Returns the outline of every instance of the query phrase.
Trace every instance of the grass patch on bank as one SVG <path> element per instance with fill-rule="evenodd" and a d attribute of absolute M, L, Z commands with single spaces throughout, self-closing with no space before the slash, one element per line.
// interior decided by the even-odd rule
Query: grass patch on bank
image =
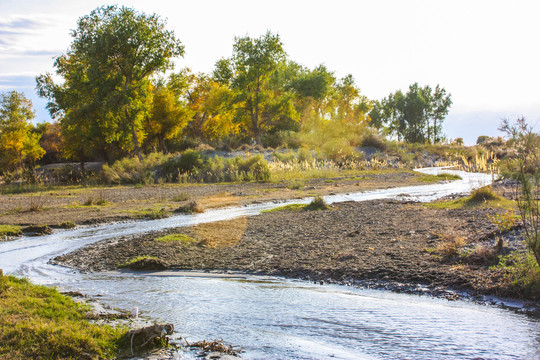
<path fill-rule="evenodd" d="M 76 303 L 53 288 L 31 284 L 28 280 L 9 276 L 0 276 L 0 359 L 67 359 L 90 358 L 115 358 L 118 352 L 118 342 L 128 329 L 89 323 L 86 317 L 86 312 L 90 309 L 85 305 Z"/>
<path fill-rule="evenodd" d="M 282 211 L 311 211 L 324 210 L 328 210 L 330 207 L 326 202 L 321 196 L 317 196 L 308 204 L 301 204 L 295 203 L 286 205 L 272 209 L 260 211 L 263 213 L 268 213 Z"/>
<path fill-rule="evenodd" d="M 425 206 L 431 207 L 437 209 L 454 209 L 467 208 L 480 207 L 497 208 L 509 210 L 515 209 L 516 205 L 515 201 L 506 199 L 494 193 L 491 186 L 487 186 L 473 190 L 470 196 L 459 199 L 447 201 L 438 201 L 425 204 Z"/>
<path fill-rule="evenodd" d="M 462 178 L 458 175 L 451 174 L 447 173 L 442 173 L 437 175 L 425 174 L 418 175 L 416 178 L 419 181 L 431 183 L 442 181 L 461 180 Z"/>
<path fill-rule="evenodd" d="M 121 268 L 125 268 L 135 264 L 144 260 L 158 260 L 158 258 L 156 257 L 149 256 L 143 255 L 145 256 L 140 256 L 134 257 L 130 259 L 123 263 L 118 264 L 118 267 Z"/>
<path fill-rule="evenodd" d="M 187 235 L 183 234 L 171 234 L 163 236 L 154 239 L 155 242 L 176 242 L 180 243 L 185 246 L 186 246 L 198 243 L 199 242 L 195 239 Z"/>
<path fill-rule="evenodd" d="M 292 203 L 294 204 L 290 204 L 271 209 L 261 211 L 261 213 L 269 213 L 283 211 L 299 211 L 304 210 L 304 208 L 308 205 L 304 204 Z"/>
<path fill-rule="evenodd" d="M 22 231 L 20 227 L 21 226 L 11 225 L 0 225 L 0 236 L 17 236 L 22 235 Z"/>

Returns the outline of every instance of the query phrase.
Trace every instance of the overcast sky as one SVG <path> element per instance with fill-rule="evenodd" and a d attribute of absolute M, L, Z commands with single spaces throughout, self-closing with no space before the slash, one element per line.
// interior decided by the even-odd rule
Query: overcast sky
<path fill-rule="evenodd" d="M 177 67 L 188 67 L 197 72 L 210 72 L 217 59 L 230 56 L 234 36 L 259 36 L 269 30 L 280 35 L 290 59 L 312 68 L 323 63 L 339 77 L 352 73 L 363 94 L 372 99 L 379 99 L 398 89 L 406 90 L 410 84 L 417 82 L 421 85 L 441 85 L 450 92 L 454 103 L 445 123 L 445 133 L 450 138 L 462 137 L 471 145 L 479 135 L 500 135 L 497 129 L 502 117 L 511 119 L 524 115 L 537 130 L 540 126 L 540 64 L 540 4 L 536 1 L 457 1 L 417 0 L 373 1 L 235 0 L 162 1 L 158 0 L 124 1 L 0 0 L 0 92 L 15 90 L 24 92 L 33 100 L 37 113 L 37 121 L 50 121 L 42 100 L 35 95 L 35 75 L 53 71 L 53 59 L 66 51 L 71 41 L 70 30 L 75 29 L 77 19 L 103 4 L 122 4 L 147 13 L 158 13 L 185 45 L 185 56 L 177 61 Z"/>

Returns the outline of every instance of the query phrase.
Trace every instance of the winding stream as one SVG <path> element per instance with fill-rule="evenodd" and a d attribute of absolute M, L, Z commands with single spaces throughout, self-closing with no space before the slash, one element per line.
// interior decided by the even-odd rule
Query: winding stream
<path fill-rule="evenodd" d="M 229 343 L 241 345 L 244 349 L 243 357 L 254 359 L 286 358 L 386 359 L 540 359 L 540 321 L 508 310 L 459 301 L 451 302 L 424 296 L 398 294 L 385 291 L 363 290 L 334 285 L 318 285 L 280 278 L 234 275 L 221 277 L 192 273 L 168 272 L 166 276 L 158 274 L 106 273 L 83 274 L 73 270 L 48 264 L 49 259 L 103 239 L 124 235 L 148 232 L 168 228 L 256 215 L 261 211 L 288 203 L 309 202 L 310 198 L 279 203 L 268 203 L 209 211 L 203 214 L 180 215 L 158 220 L 119 223 L 61 231 L 48 236 L 25 238 L 0 244 L 0 267 L 7 273 L 28 277 L 34 282 L 59 286 L 64 290 L 80 291 L 91 296 L 101 296 L 103 302 L 116 307 L 129 309 L 136 306 L 150 317 L 173 323 L 178 331 L 189 340 L 223 338 Z M 325 197 L 328 202 L 357 201 L 385 198 L 405 198 L 421 201 L 428 201 L 455 193 L 464 193 L 491 182 L 490 175 L 457 172 L 463 180 L 439 184 L 405 187 Z M 426 173 L 442 172 L 440 167 L 420 170 Z"/>

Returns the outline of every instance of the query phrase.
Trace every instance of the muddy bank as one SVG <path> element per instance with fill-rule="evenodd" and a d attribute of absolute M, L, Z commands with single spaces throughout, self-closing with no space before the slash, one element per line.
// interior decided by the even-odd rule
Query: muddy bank
<path fill-rule="evenodd" d="M 473 295 L 491 294 L 499 296 L 521 297 L 513 289 L 501 287 L 500 272 L 489 268 L 489 264 L 463 263 L 459 258 L 442 255 L 437 250 L 459 236 L 471 247 L 490 240 L 496 230 L 487 216 L 495 210 L 482 208 L 450 210 L 433 209 L 420 204 L 379 200 L 355 203 L 351 202 L 335 204 L 330 211 L 278 211 L 247 218 L 175 229 L 156 233 L 107 240 L 55 259 L 56 263 L 88 271 L 116 270 L 119 266 L 138 256 L 154 257 L 169 269 L 232 271 L 280 275 L 320 282 L 328 282 L 370 287 L 388 288 L 396 291 L 425 292 L 449 298 L 459 298 L 458 294 L 448 290 L 463 290 Z M 168 234 L 182 234 L 181 239 L 171 240 L 162 237 Z"/>

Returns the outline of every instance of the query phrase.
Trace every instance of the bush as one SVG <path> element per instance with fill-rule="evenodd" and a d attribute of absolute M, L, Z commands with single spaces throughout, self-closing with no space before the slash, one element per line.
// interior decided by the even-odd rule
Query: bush
<path fill-rule="evenodd" d="M 324 199 L 320 196 L 316 196 L 311 202 L 311 203 L 305 206 L 304 209 L 313 211 L 314 210 L 325 210 L 329 209 L 329 206 Z"/>
<path fill-rule="evenodd" d="M 387 146 L 386 145 L 385 141 L 383 140 L 375 129 L 366 129 L 365 133 L 362 135 L 360 144 L 364 147 L 373 147 L 381 150 L 385 150 Z"/>
<path fill-rule="evenodd" d="M 137 157 L 125 158 L 117 161 L 110 166 L 106 165 L 103 166 L 103 179 L 106 183 L 123 184 L 151 184 L 156 182 L 156 169 L 168 160 L 171 156 L 160 153 L 152 153 L 145 156 L 141 162 Z"/>

